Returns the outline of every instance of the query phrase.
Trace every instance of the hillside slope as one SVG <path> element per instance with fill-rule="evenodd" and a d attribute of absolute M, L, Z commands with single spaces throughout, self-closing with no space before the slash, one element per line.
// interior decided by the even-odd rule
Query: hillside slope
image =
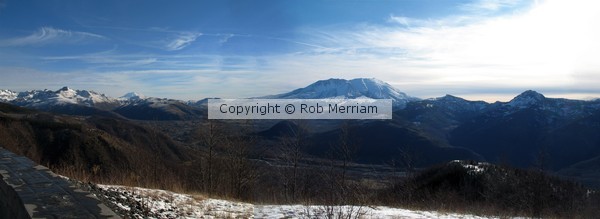
<path fill-rule="evenodd" d="M 90 117 L 86 118 L 63 116 L 33 111 L 22 108 L 0 103 L 0 145 L 17 154 L 26 156 L 36 162 L 54 169 L 60 169 L 92 179 L 117 182 L 131 180 L 154 182 L 160 175 L 166 179 L 170 176 L 177 178 L 176 167 L 189 158 L 189 153 L 177 145 L 168 137 L 156 131 L 137 125 L 125 120 L 103 117 Z"/>

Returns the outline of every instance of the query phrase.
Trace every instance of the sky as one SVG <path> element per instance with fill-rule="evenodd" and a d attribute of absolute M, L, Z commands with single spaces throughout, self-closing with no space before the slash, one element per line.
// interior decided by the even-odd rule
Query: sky
<path fill-rule="evenodd" d="M 226 0 L 205 1 L 110 0 L 0 0 L 0 89 L 19 91 L 46 89 L 56 90 L 64 86 L 95 91 L 115 97 L 134 91 L 149 96 L 194 100 L 210 97 L 233 98 L 256 97 L 287 92 L 328 78 L 378 78 L 412 96 L 423 98 L 437 97 L 450 94 L 473 100 L 506 101 L 526 90 L 535 90 L 548 96 L 581 99 L 600 98 L 600 1 L 588 0 L 540 1 L 510 0 L 267 0 L 242 1 Z"/>

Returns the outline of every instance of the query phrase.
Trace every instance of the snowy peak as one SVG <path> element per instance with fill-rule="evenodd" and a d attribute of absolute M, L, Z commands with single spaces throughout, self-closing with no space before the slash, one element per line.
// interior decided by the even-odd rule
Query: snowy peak
<path fill-rule="evenodd" d="M 78 92 L 76 90 L 70 89 L 71 88 L 65 86 L 65 87 L 62 88 L 56 91 L 56 94 L 57 92 L 58 96 L 63 97 L 69 99 L 76 98 Z"/>
<path fill-rule="evenodd" d="M 407 102 L 418 100 L 417 98 L 411 97 L 388 84 L 380 80 L 372 78 L 360 78 L 349 80 L 332 78 L 332 79 L 318 81 L 304 88 L 297 89 L 291 92 L 282 94 L 265 97 L 263 98 L 304 99 L 322 99 L 327 98 L 350 99 L 366 98 L 375 99 L 392 99 L 395 105 L 404 107 Z"/>
<path fill-rule="evenodd" d="M 507 104 L 514 107 L 527 107 L 533 105 L 538 104 L 545 100 L 546 98 L 545 96 L 535 91 L 531 90 L 527 90 L 514 98 Z"/>
<path fill-rule="evenodd" d="M 58 90 L 57 89 L 57 93 L 64 92 L 74 92 L 75 90 L 68 88 L 70 87 L 65 86 L 64 87 Z"/>
<path fill-rule="evenodd" d="M 134 92 L 130 92 L 118 98 L 121 100 L 139 100 L 147 98 L 142 94 L 141 94 Z"/>
<path fill-rule="evenodd" d="M 9 90 L 0 90 L 0 102 L 6 102 L 11 101 L 17 98 L 18 94 L 19 93 Z"/>
<path fill-rule="evenodd" d="M 115 100 L 104 95 L 105 94 L 100 94 L 93 91 L 83 90 L 75 90 L 65 86 L 56 92 L 58 95 L 57 99 L 72 103 L 81 104 L 89 106 L 92 106 L 99 103 L 114 102 Z"/>

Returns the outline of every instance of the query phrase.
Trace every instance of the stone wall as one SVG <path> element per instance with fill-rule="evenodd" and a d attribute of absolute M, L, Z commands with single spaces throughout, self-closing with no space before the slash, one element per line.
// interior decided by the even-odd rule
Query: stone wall
<path fill-rule="evenodd" d="M 0 147 L 0 174 L 3 178 L 0 182 L 0 218 L 120 218 L 116 214 L 102 203 L 93 195 L 77 188 L 67 180 L 53 173 L 45 167 L 37 164 L 25 157 L 16 155 Z"/>
<path fill-rule="evenodd" d="M 3 181 L 5 180 L 0 180 L 0 218 L 13 218 L 17 219 L 26 218 L 30 218 L 30 217 L 25 208 L 20 198 L 14 189 L 10 186 Z M 5 170 L 0 170 L 0 172 L 3 171 Z"/>

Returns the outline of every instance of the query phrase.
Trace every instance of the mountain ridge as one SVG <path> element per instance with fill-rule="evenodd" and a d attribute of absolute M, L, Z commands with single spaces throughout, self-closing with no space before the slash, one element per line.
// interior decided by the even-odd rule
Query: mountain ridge
<path fill-rule="evenodd" d="M 460 114 L 461 118 L 471 117 L 467 114 L 475 114 L 502 109 L 502 114 L 510 114 L 523 109 L 533 107 L 548 111 L 558 115 L 577 117 L 589 115 L 590 110 L 600 109 L 600 100 L 575 100 L 560 98 L 549 98 L 533 90 L 528 90 L 523 92 L 507 102 L 488 103 L 483 101 L 472 101 L 448 94 L 438 98 L 421 99 L 410 96 L 387 83 L 374 78 L 357 78 L 348 80 L 344 79 L 331 78 L 317 81 L 305 87 L 296 89 L 286 93 L 257 97 L 266 99 L 277 98 L 285 99 L 294 98 L 305 99 L 334 98 L 342 98 L 353 99 L 357 98 L 392 99 L 394 103 L 394 110 L 404 109 L 408 106 L 412 106 L 412 110 L 418 110 L 446 108 L 450 110 L 439 114 Z M 208 98 L 197 101 L 187 101 L 164 98 L 148 97 L 135 92 L 128 93 L 118 98 L 114 98 L 89 90 L 75 90 L 65 86 L 58 90 L 34 90 L 22 92 L 16 92 L 9 90 L 0 90 L 0 102 L 6 102 L 19 106 L 52 112 L 77 115 L 90 115 L 99 110 L 119 114 L 128 118 L 146 120 L 177 120 L 201 117 L 206 108 Z M 143 110 L 154 112 L 143 117 L 137 113 Z M 75 111 L 84 111 L 87 113 L 73 112 Z"/>
<path fill-rule="evenodd" d="M 305 87 L 295 89 L 289 92 L 284 93 L 251 98 L 247 99 L 291 99 L 295 98 L 302 99 L 345 98 L 351 99 L 360 98 L 385 99 L 391 99 L 396 102 L 406 103 L 415 101 L 434 100 L 481 102 L 485 102 L 478 100 L 467 100 L 458 96 L 447 94 L 441 97 L 428 98 L 424 99 L 408 95 L 405 93 L 383 81 L 373 78 L 361 78 L 349 79 L 329 78 L 331 79 L 319 80 Z M 58 103 L 72 103 L 90 106 L 101 103 L 108 102 L 119 102 L 123 104 L 147 99 L 179 101 L 188 105 L 198 105 L 206 103 L 208 99 L 221 99 L 218 97 L 213 97 L 200 99 L 196 101 L 192 100 L 187 101 L 169 98 L 150 97 L 137 92 L 129 92 L 117 98 L 112 97 L 90 90 L 75 90 L 65 86 L 57 90 L 51 90 L 47 89 L 18 92 L 7 89 L 0 89 L 0 102 L 5 102 L 22 103 L 16 105 L 25 106 L 28 104 L 42 104 L 47 101 L 45 99 L 53 99 Z M 561 98 L 549 98 L 538 92 L 533 90 L 526 90 L 516 96 L 508 102 L 496 101 L 495 104 L 507 104 L 514 107 L 526 107 L 530 105 L 550 100 L 551 101 L 559 100 L 570 101 L 598 102 L 600 105 L 600 98 L 585 100 Z"/>

